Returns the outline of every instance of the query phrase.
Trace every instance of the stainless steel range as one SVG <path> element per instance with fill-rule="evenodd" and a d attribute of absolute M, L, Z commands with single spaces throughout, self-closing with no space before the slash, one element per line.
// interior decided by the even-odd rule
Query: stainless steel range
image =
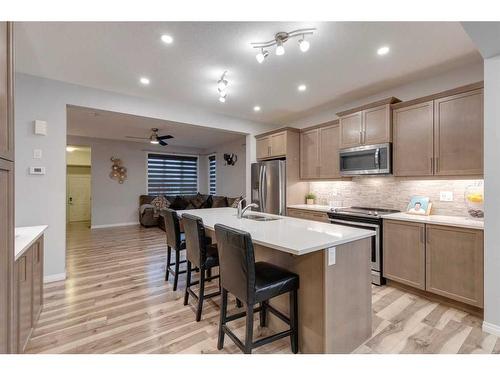
<path fill-rule="evenodd" d="M 383 278 L 382 255 L 383 237 L 382 224 L 383 222 L 382 215 L 399 212 L 398 210 L 378 208 L 360 207 L 348 207 L 344 208 L 337 208 L 333 209 L 328 214 L 331 223 L 341 225 L 365 229 L 373 229 L 377 234 L 372 239 L 372 253 L 371 257 L 372 265 L 372 283 L 378 285 L 385 284 L 385 279 Z"/>

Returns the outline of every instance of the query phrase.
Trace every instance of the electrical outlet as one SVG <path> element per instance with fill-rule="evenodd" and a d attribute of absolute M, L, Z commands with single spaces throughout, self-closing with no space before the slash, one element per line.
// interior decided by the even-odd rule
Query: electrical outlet
<path fill-rule="evenodd" d="M 453 192 L 449 191 L 441 191 L 440 194 L 440 201 L 443 201 L 448 202 L 453 201 Z"/>

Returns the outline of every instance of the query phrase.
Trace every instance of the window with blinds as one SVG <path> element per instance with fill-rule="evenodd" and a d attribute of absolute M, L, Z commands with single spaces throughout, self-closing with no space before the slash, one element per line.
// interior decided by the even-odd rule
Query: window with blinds
<path fill-rule="evenodd" d="M 169 155 L 161 154 L 148 154 L 148 194 L 153 195 L 191 195 L 197 193 L 198 167 L 198 158 L 195 156 Z"/>
<path fill-rule="evenodd" d="M 212 155 L 208 157 L 209 165 L 209 194 L 214 195 L 216 194 L 216 155 Z"/>

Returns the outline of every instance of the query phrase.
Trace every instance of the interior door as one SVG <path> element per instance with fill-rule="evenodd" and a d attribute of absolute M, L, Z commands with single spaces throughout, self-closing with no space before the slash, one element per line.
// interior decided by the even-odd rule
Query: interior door
<path fill-rule="evenodd" d="M 88 221 L 90 220 L 91 204 L 91 180 L 89 175 L 68 175 L 68 193 L 67 197 L 68 201 L 68 222 Z"/>

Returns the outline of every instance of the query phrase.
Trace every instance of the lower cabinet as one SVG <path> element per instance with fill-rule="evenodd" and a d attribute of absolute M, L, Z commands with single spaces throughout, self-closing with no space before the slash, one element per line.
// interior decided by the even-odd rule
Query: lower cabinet
<path fill-rule="evenodd" d="M 388 220 L 384 220 L 383 231 L 383 273 L 386 278 L 417 288 L 477 307 L 483 307 L 484 280 L 483 265 L 483 231 L 478 230 L 439 225 Z"/>
<path fill-rule="evenodd" d="M 383 230 L 383 273 L 386 278 L 417 288 L 425 290 L 425 243 L 424 235 L 425 225 L 418 223 L 412 223 L 400 221 L 384 221 Z"/>
<path fill-rule="evenodd" d="M 330 222 L 329 219 L 328 215 L 326 212 L 316 211 L 301 209 L 294 209 L 288 208 L 287 211 L 287 216 L 292 217 L 303 219 L 328 223 Z"/>
<path fill-rule="evenodd" d="M 436 225 L 426 225 L 426 290 L 433 293 L 437 294 L 475 306 L 483 307 L 483 231 L 470 229 L 466 229 Z"/>
<path fill-rule="evenodd" d="M 23 353 L 30 336 L 33 328 L 40 314 L 43 301 L 43 235 L 16 260 L 14 276 L 15 288 L 14 292 L 15 316 L 14 322 L 15 326 L 14 335 L 15 343 L 18 353 Z"/>

